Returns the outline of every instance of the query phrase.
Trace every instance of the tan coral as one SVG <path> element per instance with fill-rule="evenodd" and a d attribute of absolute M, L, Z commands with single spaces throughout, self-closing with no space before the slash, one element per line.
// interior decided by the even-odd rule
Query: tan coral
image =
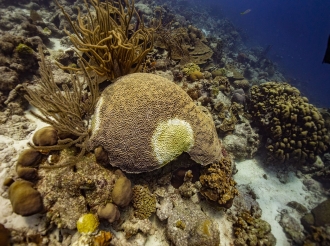
<path fill-rule="evenodd" d="M 211 60 L 213 53 L 212 49 L 198 39 L 196 39 L 195 42 L 195 46 L 193 50 L 193 51 L 190 52 L 191 58 L 192 56 L 192 61 L 197 64 L 204 64 Z"/>
<path fill-rule="evenodd" d="M 301 163 L 312 163 L 316 160 L 316 156 L 326 151 L 329 146 L 329 139 L 322 116 L 316 107 L 308 103 L 308 99 L 301 96 L 298 89 L 286 83 L 268 82 L 258 86 L 251 87 L 251 105 L 250 112 L 256 122 L 265 133 L 265 136 L 269 138 L 267 149 L 269 154 L 269 162 L 275 159 L 281 162 L 287 161 Z"/>
<path fill-rule="evenodd" d="M 231 161 L 229 157 L 223 159 L 219 162 L 213 164 L 208 167 L 205 167 L 201 172 L 200 180 L 202 187 L 200 191 L 203 196 L 207 198 L 207 199 L 227 208 L 231 206 L 234 198 L 238 193 L 237 189 L 235 187 L 236 183 L 231 177 L 232 172 L 231 169 Z"/>
<path fill-rule="evenodd" d="M 202 165 L 207 165 L 221 158 L 221 148 L 212 117 L 200 107 L 196 106 L 190 97 L 176 84 L 162 77 L 151 74 L 136 73 L 122 77 L 103 91 L 97 106 L 93 121 L 92 132 L 89 144 L 90 149 L 102 146 L 108 154 L 110 164 L 118 167 L 127 172 L 136 173 L 151 171 L 166 164 L 178 155 L 173 149 L 170 139 L 175 139 L 176 134 L 184 133 L 187 141 L 182 141 L 181 152 L 187 152 L 193 160 Z M 165 135 L 164 141 L 168 143 L 164 148 L 154 148 L 162 145 L 158 144 Z M 181 122 L 183 127 L 177 127 L 175 122 Z M 164 134 L 158 134 L 163 125 Z M 192 139 L 190 139 L 190 127 L 192 131 Z M 159 158 L 166 155 L 168 158 Z M 172 126 L 177 130 L 172 130 Z"/>
<path fill-rule="evenodd" d="M 133 188 L 133 205 L 135 212 L 135 216 L 140 219 L 146 219 L 150 217 L 152 213 L 156 212 L 156 196 L 151 193 L 150 192 L 148 186 L 136 185 Z"/>
<path fill-rule="evenodd" d="M 218 84 L 219 88 L 219 90 L 223 91 L 224 92 L 229 93 L 231 90 L 229 81 L 227 77 L 223 76 L 216 76 L 214 79 L 214 81 Z"/>

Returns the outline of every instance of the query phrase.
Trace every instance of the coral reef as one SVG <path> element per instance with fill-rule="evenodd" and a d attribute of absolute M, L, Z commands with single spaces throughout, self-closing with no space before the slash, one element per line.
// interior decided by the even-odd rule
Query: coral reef
<path fill-rule="evenodd" d="M 317 245 L 325 246 L 330 244 L 330 230 L 329 226 L 321 227 L 316 227 L 312 226 L 311 230 L 312 230 L 310 234 L 307 235 L 304 241 L 304 246 L 308 246 Z"/>
<path fill-rule="evenodd" d="M 119 219 L 120 217 L 120 213 L 118 207 L 112 203 L 108 203 L 104 206 L 101 206 L 99 207 L 97 212 L 98 216 L 100 219 L 104 219 L 111 223 Z"/>
<path fill-rule="evenodd" d="M 260 144 L 259 137 L 259 136 L 251 126 L 248 122 L 243 122 L 245 123 L 236 124 L 235 129 L 232 134 L 228 134 L 228 135 L 224 137 L 222 142 L 226 151 L 227 151 L 234 156 L 234 158 L 238 160 L 242 160 L 248 158 L 253 158 L 258 149 Z"/>
<path fill-rule="evenodd" d="M 90 245 L 105 246 L 109 246 L 113 236 L 112 236 L 111 232 L 105 231 L 99 231 L 99 233 L 95 235 L 96 234 L 83 234 L 71 245 L 74 246 L 85 246 Z"/>
<path fill-rule="evenodd" d="M 37 58 L 35 51 L 38 44 L 42 43 L 41 38 L 28 38 L 15 35 L 5 34 L 1 35 L 0 42 L 1 46 L 0 51 L 0 71 L 2 75 L 0 79 L 0 110 L 3 111 L 8 106 L 7 110 L 10 109 L 7 113 L 14 114 L 18 112 L 15 108 L 19 107 L 21 112 L 18 114 L 20 114 L 28 107 L 26 100 L 22 99 L 23 89 L 22 84 L 27 82 L 32 79 L 33 75 L 36 75 L 38 67 Z"/>
<path fill-rule="evenodd" d="M 316 156 L 328 149 L 329 140 L 322 116 L 314 106 L 308 103 L 306 98 L 302 97 L 298 89 L 286 83 L 267 82 L 259 86 L 253 86 L 251 89 L 251 103 L 250 107 L 251 113 L 255 121 L 263 131 L 264 135 L 268 140 L 267 149 L 271 159 L 275 159 L 281 162 L 292 161 L 301 163 L 312 163 L 316 160 Z"/>
<path fill-rule="evenodd" d="M 27 149 L 20 153 L 16 165 L 16 170 L 18 177 L 19 177 L 26 180 L 34 180 L 37 176 L 37 169 L 34 167 L 37 167 L 41 160 L 42 156 L 40 152 L 36 150 L 32 149 Z"/>
<path fill-rule="evenodd" d="M 95 77 L 92 78 L 87 72 L 85 66 L 81 62 L 81 68 L 83 71 L 83 77 L 71 74 L 70 79 L 71 84 L 70 87 L 66 84 L 61 87 L 56 84 L 52 70 L 50 65 L 46 63 L 41 44 L 38 46 L 41 61 L 39 62 L 41 78 L 37 83 L 39 87 L 37 88 L 25 85 L 24 88 L 28 95 L 24 95 L 30 104 L 37 108 L 40 112 L 38 113 L 31 111 L 34 116 L 53 127 L 53 131 L 50 128 L 44 129 L 43 135 L 47 132 L 48 140 L 58 141 L 56 145 L 46 146 L 51 144 L 48 143 L 43 146 L 39 147 L 37 141 L 33 147 L 40 150 L 60 150 L 74 145 L 81 148 L 81 155 L 83 155 L 85 150 L 85 143 L 88 138 L 88 128 L 86 122 L 90 119 L 90 115 L 93 113 L 99 92 L 98 88 L 98 84 Z M 65 136 L 62 140 L 56 140 L 58 131 Z M 85 82 L 90 93 L 86 95 L 84 91 Z M 38 132 L 34 140 L 41 139 Z"/>
<path fill-rule="evenodd" d="M 166 226 L 166 233 L 169 240 L 176 246 L 199 245 L 219 245 L 220 239 L 218 225 L 211 218 L 204 214 L 198 205 L 183 199 L 177 194 L 170 190 L 169 190 L 167 194 L 163 197 L 160 205 L 157 205 L 157 211 L 156 213 L 160 220 L 167 219 Z"/>
<path fill-rule="evenodd" d="M 187 152 L 193 160 L 200 164 L 205 165 L 221 158 L 221 146 L 211 117 L 208 112 L 196 106 L 187 94 L 178 86 L 168 80 L 156 75 L 139 73 L 122 76 L 118 81 L 104 90 L 97 105 L 93 120 L 92 133 L 89 143 L 89 148 L 93 149 L 100 146 L 108 153 L 110 165 L 119 167 L 125 171 L 135 173 L 150 171 L 161 167 L 179 155 L 181 150 Z M 184 146 L 178 146 L 172 139 L 179 139 L 177 134 L 184 135 L 187 142 L 179 142 Z"/>
<path fill-rule="evenodd" d="M 281 211 L 280 219 L 279 222 L 288 238 L 289 238 L 295 243 L 298 245 L 302 245 L 303 242 L 305 237 L 303 233 L 303 228 L 299 221 L 290 215 L 289 211 L 288 211 L 284 209 L 284 210 Z"/>
<path fill-rule="evenodd" d="M 35 146 L 49 146 L 56 145 L 58 141 L 58 133 L 56 129 L 52 126 L 46 126 L 48 127 L 44 127 L 36 131 L 33 136 L 32 141 Z"/>
<path fill-rule="evenodd" d="M 99 207 L 112 200 L 112 192 L 115 185 L 117 183 L 117 189 L 121 187 L 117 182 L 120 179 L 114 172 L 104 168 L 95 162 L 95 158 L 92 154 L 76 159 L 74 150 L 63 150 L 56 159 L 59 161 L 55 162 L 44 161 L 39 167 L 38 172 L 39 180 L 36 186 L 37 190 L 41 193 L 43 203 L 47 212 L 47 218 L 54 224 L 61 228 L 76 229 L 76 223 L 82 214 L 90 212 L 96 213 Z M 54 152 L 51 156 L 57 155 Z"/>
<path fill-rule="evenodd" d="M 311 227 L 314 226 L 316 227 L 323 226 L 330 224 L 330 200 L 328 199 L 321 203 L 311 210 L 311 213 L 309 213 L 303 216 L 301 220 L 304 226 L 307 231 L 311 231 Z"/>
<path fill-rule="evenodd" d="M 271 61 L 266 58 L 267 48 L 259 51 L 246 48 L 242 43 L 243 33 L 225 19 L 214 19 L 201 3 L 182 0 L 141 0 L 137 1 L 121 0 L 108 1 L 92 0 L 83 1 L 59 0 L 60 10 L 55 2 L 21 0 L 9 3 L 20 7 L 7 7 L 9 0 L 0 2 L 0 35 L 0 71 L 3 75 L 0 79 L 0 134 L 4 135 L 5 141 L 0 143 L 1 162 L 0 177 L 6 176 L 0 198 L 13 203 L 13 210 L 23 214 L 46 213 L 22 219 L 29 225 L 16 231 L 20 217 L 8 211 L 1 212 L 1 221 L 9 230 L 0 227 L 0 240 L 9 240 L 12 245 L 94 245 L 139 246 L 149 244 L 154 238 L 163 245 L 274 245 L 275 241 L 270 232 L 270 226 L 260 219 L 261 213 L 254 191 L 246 187 L 238 187 L 232 177 L 236 168 L 218 139 L 219 134 L 230 153 L 238 160 L 252 158 L 258 149 L 259 139 L 246 118 L 245 112 L 250 84 L 259 84 L 270 78 L 281 80 L 281 75 Z M 22 116 L 28 104 L 22 95 L 25 87 L 30 103 L 41 110 L 35 116 L 51 125 L 38 131 L 30 138 L 35 126 Z M 327 243 L 328 226 L 315 227 L 313 221 L 311 234 L 306 237 L 307 242 Z M 329 175 L 326 154 L 321 162 L 317 160 L 306 172 L 317 170 L 325 180 Z M 50 40 L 51 49 L 57 49 L 59 43 L 70 49 L 54 51 L 40 48 L 40 75 L 37 71 L 37 45 Z M 25 203 L 30 192 L 39 198 L 32 208 L 42 208 L 32 212 Z M 155 27 L 153 19 L 161 8 L 163 26 Z M 92 219 L 83 226 L 76 222 L 87 214 Z M 20 183 L 29 184 L 24 187 L 29 192 L 13 192 Z M 112 79 L 138 71 L 157 74 L 131 74 L 116 81 Z M 99 83 L 105 81 L 99 88 L 104 91 L 97 106 Z M 234 220 L 237 239 L 233 241 L 232 224 Z M 283 215 L 282 222 L 287 225 L 291 220 Z M 51 59 L 55 59 L 65 71 L 60 70 Z M 317 129 L 317 137 L 322 136 L 322 130 Z M 86 146 L 95 153 L 85 153 Z M 22 138 L 24 147 L 17 144 Z M 177 85 L 159 77 L 175 81 Z M 133 174 L 125 174 L 116 167 Z M 27 140 L 32 148 L 26 149 Z M 80 51 L 75 53 L 72 44 Z M 67 70 L 80 72 L 70 74 Z M 65 37 L 64 26 L 69 36 Z M 314 190 L 315 183 L 309 182 Z"/>
<path fill-rule="evenodd" d="M 122 172 L 118 170 L 117 173 L 120 172 L 120 176 L 119 177 L 116 181 L 113 188 L 111 195 L 113 203 L 117 205 L 118 206 L 123 207 L 127 206 L 130 202 L 132 198 L 133 193 L 131 185 L 131 181 L 126 177 L 125 176 Z"/>
<path fill-rule="evenodd" d="M 189 63 L 185 64 L 182 70 L 185 75 L 189 77 L 188 78 L 192 81 L 195 81 L 203 78 L 203 74 L 200 72 L 200 68 L 197 64 L 193 63 Z"/>
<path fill-rule="evenodd" d="M 232 162 L 229 156 L 216 163 L 212 163 L 209 167 L 205 167 L 201 170 L 201 174 L 199 178 L 201 185 L 200 193 L 206 198 L 211 201 L 215 202 L 219 205 L 228 208 L 231 206 L 234 198 L 238 193 L 237 189 L 235 188 L 236 182 L 231 178 L 232 172 Z"/>
<path fill-rule="evenodd" d="M 210 62 L 213 52 L 211 48 L 206 44 L 208 43 L 203 33 L 197 28 L 191 25 L 187 27 L 183 27 L 170 29 L 167 27 L 160 27 L 160 30 L 157 29 L 155 46 L 159 48 L 165 48 L 169 51 L 169 56 L 174 60 L 180 60 L 180 64 L 193 63 L 200 65 L 204 65 Z"/>
<path fill-rule="evenodd" d="M 276 240 L 271 232 L 271 228 L 269 224 L 265 221 L 259 218 L 253 217 L 248 211 L 244 211 L 238 215 L 236 220 L 233 225 L 234 229 L 234 234 L 236 238 L 235 241 L 235 245 L 241 246 L 250 245 L 257 245 L 276 246 Z"/>

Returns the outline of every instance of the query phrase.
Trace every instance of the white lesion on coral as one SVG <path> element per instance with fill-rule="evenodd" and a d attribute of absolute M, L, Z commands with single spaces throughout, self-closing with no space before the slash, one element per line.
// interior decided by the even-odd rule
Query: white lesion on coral
<path fill-rule="evenodd" d="M 101 96 L 98 101 L 95 108 L 94 114 L 92 118 L 91 127 L 91 131 L 90 131 L 92 135 L 91 137 L 97 135 L 98 132 L 100 128 L 101 120 L 100 121 L 101 117 L 100 116 L 101 112 L 100 112 L 103 105 L 104 101 L 103 97 Z"/>
<path fill-rule="evenodd" d="M 159 123 L 156 128 L 151 139 L 152 148 L 159 165 L 163 166 L 173 160 L 177 157 L 184 152 L 188 152 L 194 145 L 194 133 L 192 128 L 190 124 L 186 121 L 176 118 L 170 119 L 164 122 Z"/>

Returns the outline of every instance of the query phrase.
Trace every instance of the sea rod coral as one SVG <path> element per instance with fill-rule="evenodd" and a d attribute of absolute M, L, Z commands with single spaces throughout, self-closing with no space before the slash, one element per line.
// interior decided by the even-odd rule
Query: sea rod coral
<path fill-rule="evenodd" d="M 86 61 L 87 66 L 101 76 L 105 76 L 109 79 L 113 79 L 130 73 L 137 72 L 140 66 L 147 54 L 153 47 L 153 36 L 155 29 L 145 27 L 143 21 L 140 17 L 134 6 L 134 0 L 130 3 L 128 0 L 120 1 L 107 1 L 103 4 L 98 0 L 89 0 L 90 4 L 94 7 L 95 13 L 91 11 L 87 0 L 85 0 L 85 4 L 88 11 L 88 15 L 82 15 L 78 7 L 78 14 L 77 21 L 72 21 L 69 15 L 57 1 L 56 2 L 61 9 L 64 15 L 70 24 L 74 34 L 71 34 L 69 31 L 65 30 L 75 48 L 89 58 L 86 60 L 81 55 L 80 58 Z M 61 67 L 64 69 L 77 70 L 71 67 Z"/>
<path fill-rule="evenodd" d="M 40 69 L 41 79 L 37 82 L 36 87 L 25 85 L 24 87 L 27 93 L 25 97 L 29 102 L 32 105 L 38 109 L 41 113 L 37 113 L 31 110 L 31 113 L 41 120 L 53 126 L 58 131 L 64 135 L 71 136 L 61 140 L 58 140 L 56 145 L 48 146 L 32 146 L 35 148 L 41 150 L 58 150 L 75 145 L 82 148 L 84 151 L 84 143 L 88 138 L 88 127 L 86 123 L 93 112 L 96 104 L 99 93 L 99 89 L 95 77 L 92 78 L 87 72 L 83 63 L 80 63 L 84 75 L 70 74 L 71 83 L 70 86 L 64 84 L 61 89 L 55 82 L 51 68 L 46 62 L 41 46 L 39 46 L 39 52 L 41 60 L 39 63 Z M 89 92 L 87 95 L 84 89 L 85 83 Z"/>

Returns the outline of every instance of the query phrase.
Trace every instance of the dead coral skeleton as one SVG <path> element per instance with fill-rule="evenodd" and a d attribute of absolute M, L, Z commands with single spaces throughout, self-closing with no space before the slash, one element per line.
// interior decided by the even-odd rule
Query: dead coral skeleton
<path fill-rule="evenodd" d="M 70 138 L 59 140 L 57 145 L 49 146 L 34 146 L 30 144 L 33 148 L 45 150 L 60 150 L 74 145 L 81 148 L 84 152 L 84 144 L 88 137 L 88 121 L 94 110 L 99 94 L 99 90 L 96 76 L 92 77 L 86 70 L 84 62 L 79 63 L 84 74 L 72 73 L 70 75 L 71 82 L 70 87 L 64 83 L 61 88 L 55 83 L 51 68 L 46 62 L 41 45 L 39 47 L 39 51 L 41 62 L 39 62 L 41 78 L 36 84 L 36 87 L 25 85 L 24 87 L 28 95 L 24 96 L 30 103 L 41 112 L 39 113 L 31 111 L 33 115 L 44 122 L 53 126 L 56 130 L 73 136 L 74 139 Z M 87 85 L 86 89 L 83 88 Z"/>
<path fill-rule="evenodd" d="M 134 0 L 131 3 L 127 0 L 121 1 L 114 1 L 102 3 L 98 0 L 89 0 L 95 11 L 95 13 L 92 12 L 86 0 L 84 0 L 88 14 L 82 15 L 78 7 L 78 14 L 77 21 L 72 21 L 68 13 L 66 13 L 63 7 L 56 1 L 57 4 L 60 8 L 73 29 L 74 34 L 70 34 L 66 29 L 65 31 L 76 49 L 88 57 L 87 61 L 78 53 L 81 59 L 85 61 L 88 68 L 94 70 L 99 76 L 107 76 L 109 80 L 131 73 L 138 71 L 141 64 L 144 60 L 149 51 L 153 48 L 154 36 L 155 28 L 146 28 L 134 6 Z M 60 66 L 62 69 L 77 70 L 77 68 L 67 67 Z"/>

